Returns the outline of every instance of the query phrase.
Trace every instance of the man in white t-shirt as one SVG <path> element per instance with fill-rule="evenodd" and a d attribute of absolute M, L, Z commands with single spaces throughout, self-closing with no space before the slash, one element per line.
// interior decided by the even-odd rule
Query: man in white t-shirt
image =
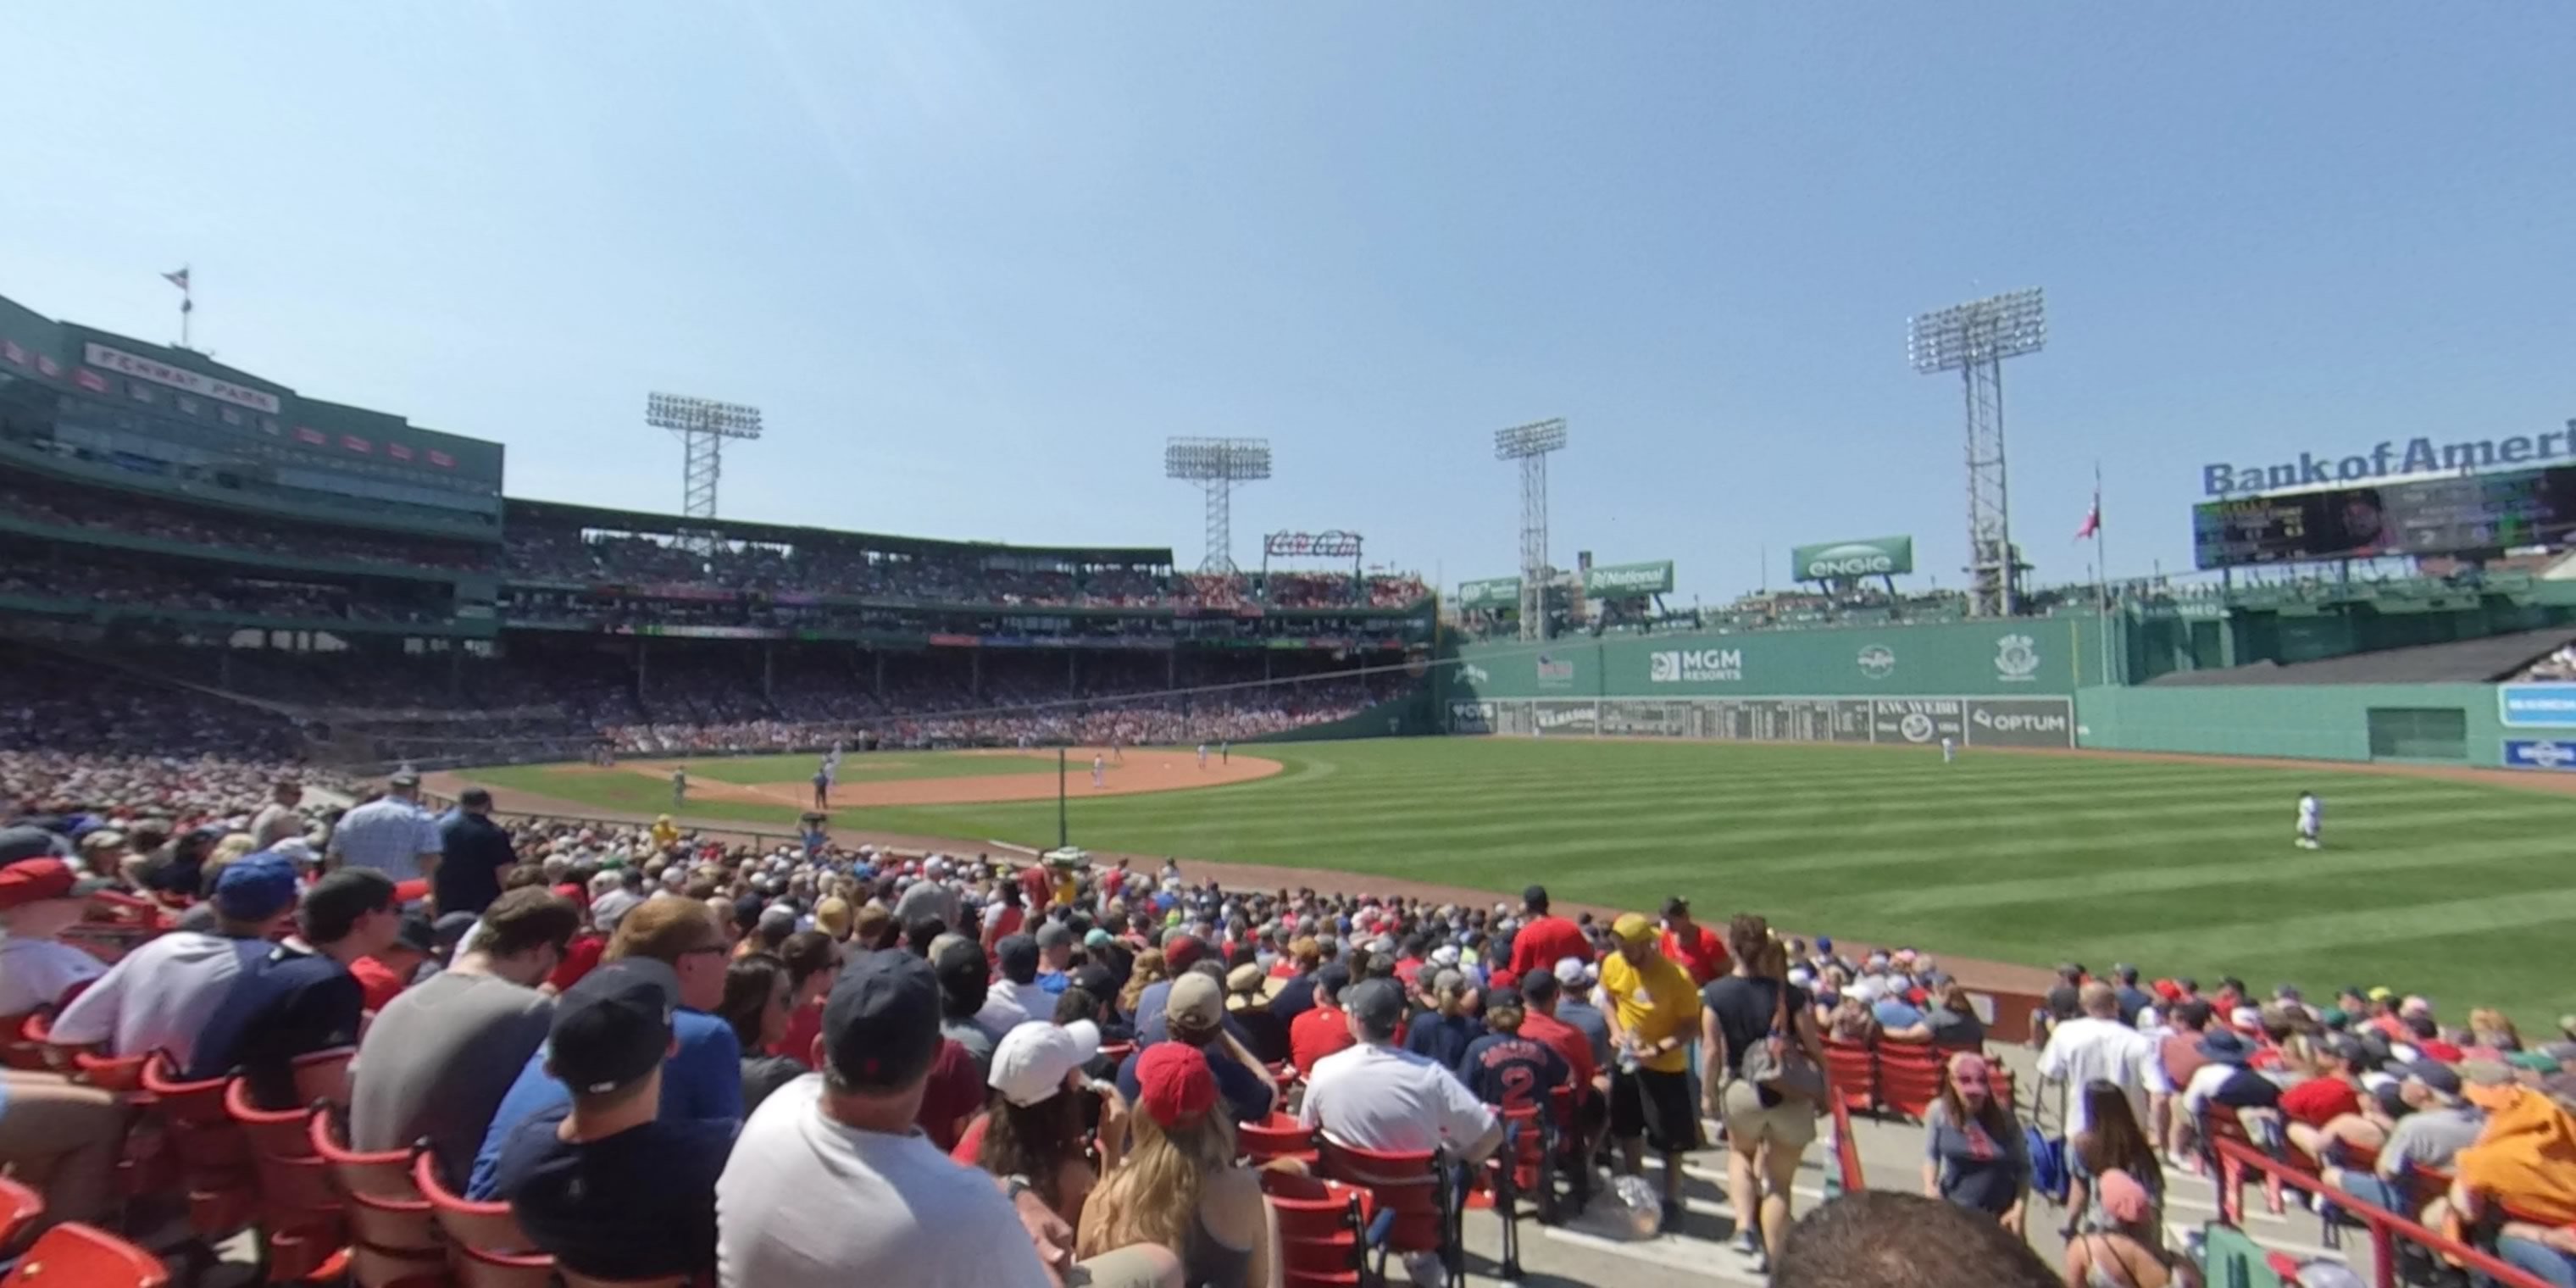
<path fill-rule="evenodd" d="M 2095 980 L 2082 985 L 2077 999 L 2081 1015 L 2056 1025 L 2037 1065 L 2042 1076 L 2065 1082 L 2069 1086 L 2067 1134 L 2072 1137 L 2090 1126 L 2082 1090 L 2092 1080 L 2108 1081 L 2122 1088 L 2142 1128 L 2151 1122 L 2149 1098 L 2170 1095 L 2172 1090 L 2153 1042 L 2120 1021 L 2117 992 L 2107 982 Z"/>
<path fill-rule="evenodd" d="M 60 857 L 26 858 L 0 868 L 0 937 L 0 1015 L 16 1016 L 59 1005 L 67 991 L 106 974 L 108 967 L 94 955 L 58 941 L 62 931 L 82 919 L 88 896 L 111 885 L 105 877 L 85 877 Z"/>
<path fill-rule="evenodd" d="M 1433 1060 L 1394 1047 L 1394 1036 L 1407 1008 L 1401 985 L 1390 979 L 1371 979 L 1346 989 L 1340 996 L 1356 1045 L 1316 1061 L 1300 1111 L 1301 1126 L 1321 1129 L 1346 1145 L 1391 1152 L 1427 1152 L 1446 1144 L 1471 1165 L 1492 1153 L 1502 1139 L 1500 1120 L 1451 1071 Z"/>
<path fill-rule="evenodd" d="M 246 967 L 264 957 L 274 946 L 269 940 L 294 910 L 297 896 L 296 874 L 288 858 L 264 851 L 234 861 L 222 870 L 211 902 L 218 918 L 216 932 L 174 931 L 152 939 L 128 954 L 68 1006 L 51 1024 L 51 1041 L 64 1046 L 103 1046 L 111 1056 L 135 1056 L 165 1049 L 182 1070 L 192 1064 L 198 1035 Z"/>
<path fill-rule="evenodd" d="M 938 985 L 930 964 L 907 951 L 867 953 L 844 970 L 829 996 L 814 1054 L 822 1072 L 801 1077 L 768 1096 L 744 1127 L 717 1185 L 719 1282 L 725 1288 L 844 1288 L 856 1284 L 903 1284 L 911 1288 L 1053 1288 L 1048 1266 L 1070 1270 L 1072 1233 L 1022 1181 L 960 1166 L 938 1150 L 915 1126 L 931 1069 L 942 1047 Z M 1179 1262 L 1163 1249 L 1139 1245 L 1084 1262 L 1085 1282 L 1097 1285 L 1179 1285 Z"/>

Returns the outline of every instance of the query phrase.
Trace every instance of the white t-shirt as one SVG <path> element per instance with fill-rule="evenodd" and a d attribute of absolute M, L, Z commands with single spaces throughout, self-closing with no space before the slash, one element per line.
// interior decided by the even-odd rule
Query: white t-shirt
<path fill-rule="evenodd" d="M 1050 1280 L 1016 1214 L 989 1174 L 953 1162 L 917 1131 L 905 1136 L 859 1131 L 827 1118 L 821 1109 L 822 1075 L 808 1073 L 771 1094 L 745 1124 L 717 1186 L 719 1284 L 724 1288 L 851 1288 L 855 1285 L 902 1284 L 910 1288 L 1051 1288 Z"/>
<path fill-rule="evenodd" d="M 22 1015 L 57 1003 L 73 985 L 105 975 L 109 967 L 95 956 L 69 945 L 43 939 L 0 939 L 0 1015 Z"/>
<path fill-rule="evenodd" d="M 2165 1094 L 2172 1090 L 2154 1045 L 2147 1037 L 2113 1019 L 2084 1016 L 2057 1024 L 2040 1059 L 2039 1072 L 2046 1077 L 2063 1080 L 2073 1089 L 2068 1101 L 2068 1135 L 2087 1130 L 2090 1122 L 2081 1088 L 2094 1079 L 2110 1081 L 2124 1090 L 2141 1125 L 2148 1121 L 2148 1093 Z"/>
<path fill-rule="evenodd" d="M 191 1066 L 196 1038 L 243 971 L 275 946 L 265 939 L 236 939 L 194 931 L 174 931 L 150 940 L 122 959 L 57 1017 L 51 1027 L 51 1040 L 62 1045 L 105 1044 L 111 1056 L 133 1056 L 166 1049 L 179 1069 Z"/>
<path fill-rule="evenodd" d="M 1315 1063 L 1300 1111 L 1301 1127 L 1320 1128 L 1341 1142 L 1362 1148 L 1392 1152 L 1427 1152 L 1444 1143 L 1463 1146 L 1478 1140 L 1495 1123 L 1494 1112 L 1443 1066 L 1421 1055 L 1364 1043 L 1329 1056 Z"/>

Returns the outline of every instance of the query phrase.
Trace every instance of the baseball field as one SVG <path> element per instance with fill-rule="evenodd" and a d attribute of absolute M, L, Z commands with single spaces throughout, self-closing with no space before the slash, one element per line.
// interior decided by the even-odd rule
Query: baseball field
<path fill-rule="evenodd" d="M 2502 1006 L 2528 1030 L 2576 1008 L 2576 976 L 2567 969 L 2576 917 L 2576 796 L 2478 781 L 2227 762 L 2168 762 L 2071 755 L 1969 754 L 1948 765 L 1932 750 L 1490 738 L 1384 740 L 1236 748 L 1235 767 L 1260 757 L 1264 776 L 1211 784 L 1188 771 L 1189 752 L 1129 750 L 1129 762 L 1179 764 L 1169 785 L 1093 791 L 1085 754 L 1069 779 L 1071 839 L 1086 848 L 1352 872 L 1506 892 L 1543 880 L 1562 898 L 1647 909 L 1672 893 L 1689 895 L 1705 920 L 1754 909 L 1787 928 L 2034 966 L 2073 957 L 2100 971 L 2121 960 L 2155 973 L 2240 976 L 2259 989 L 2294 980 L 2315 996 L 2349 983 L 2428 993 L 2451 1019 L 2480 1004 Z M 834 809 L 835 827 L 1052 845 L 1056 826 L 1052 756 L 898 752 L 849 757 L 841 781 L 1033 775 L 1015 800 Z M 532 767 L 470 771 L 465 777 L 548 800 L 627 813 L 668 807 L 658 762 L 638 768 Z M 804 789 L 814 756 L 691 762 L 694 778 Z M 801 807 L 736 800 L 691 801 L 688 817 L 792 825 Z M 2323 796 L 2326 849 L 2293 846 L 2294 800 L 2303 788 Z"/>

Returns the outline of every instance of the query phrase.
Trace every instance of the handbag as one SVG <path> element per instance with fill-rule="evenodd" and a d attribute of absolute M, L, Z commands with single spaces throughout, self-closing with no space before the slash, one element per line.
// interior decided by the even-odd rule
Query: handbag
<path fill-rule="evenodd" d="M 1768 1035 L 1745 1052 L 1739 1065 L 1739 1076 L 1783 1097 L 1823 1103 L 1828 1092 L 1824 1073 L 1805 1054 L 1788 1022 L 1786 1003 L 1790 989 L 1786 983 L 1775 983 L 1775 1009 Z"/>

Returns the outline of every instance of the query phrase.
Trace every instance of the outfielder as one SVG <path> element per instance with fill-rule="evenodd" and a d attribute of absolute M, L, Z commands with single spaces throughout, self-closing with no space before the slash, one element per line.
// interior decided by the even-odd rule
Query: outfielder
<path fill-rule="evenodd" d="M 2301 793 L 2298 804 L 2297 845 L 2301 848 L 2313 850 L 2321 848 L 2321 801 L 2311 790 Z"/>
<path fill-rule="evenodd" d="M 1956 746 L 1953 738 L 1945 735 L 1939 742 L 1944 763 L 1953 763 L 1956 758 Z"/>

